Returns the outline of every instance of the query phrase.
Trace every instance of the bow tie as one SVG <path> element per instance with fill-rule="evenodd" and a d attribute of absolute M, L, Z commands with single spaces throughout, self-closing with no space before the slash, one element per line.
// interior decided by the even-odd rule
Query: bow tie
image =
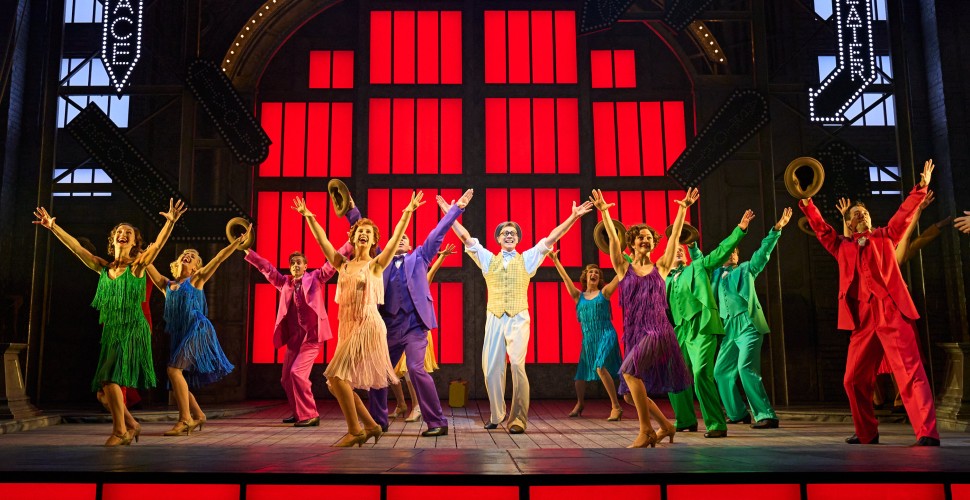
<path fill-rule="evenodd" d="M 502 256 L 505 257 L 514 258 L 517 253 L 516 251 L 507 251 L 503 250 L 502 252 Z"/>
<path fill-rule="evenodd" d="M 396 261 L 400 261 L 404 259 L 405 257 L 405 255 L 395 255 L 394 258 Z"/>

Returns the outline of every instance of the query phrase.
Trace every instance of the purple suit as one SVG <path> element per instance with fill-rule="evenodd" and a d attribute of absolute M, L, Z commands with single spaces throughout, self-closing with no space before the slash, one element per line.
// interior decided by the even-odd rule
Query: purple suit
<path fill-rule="evenodd" d="M 327 298 L 325 284 L 337 272 L 328 261 L 321 268 L 306 272 L 297 284 L 291 276 L 280 273 L 277 267 L 251 249 L 245 257 L 280 293 L 280 297 L 273 338 L 274 348 L 287 347 L 282 369 L 281 382 L 293 415 L 300 421 L 318 416 L 309 376 L 314 361 L 318 356 L 324 342 L 332 338 L 326 307 Z M 346 257 L 353 252 L 353 245 L 349 241 L 338 251 Z M 346 216 L 352 223 L 360 218 L 360 212 L 354 207 Z"/>
<path fill-rule="evenodd" d="M 454 205 L 441 219 L 434 229 L 429 233 L 424 243 L 405 256 L 396 256 L 384 271 L 385 302 L 379 308 L 388 330 L 387 338 L 392 364 L 396 364 L 405 352 L 411 381 L 418 396 L 422 414 L 429 428 L 448 426 L 448 422 L 444 416 L 433 380 L 424 367 L 425 352 L 427 348 L 427 331 L 437 327 L 434 306 L 427 277 L 428 268 L 438 251 L 448 230 L 464 210 Z M 387 399 L 387 389 L 370 390 L 368 400 L 368 409 L 374 419 L 382 426 L 388 426 Z"/>

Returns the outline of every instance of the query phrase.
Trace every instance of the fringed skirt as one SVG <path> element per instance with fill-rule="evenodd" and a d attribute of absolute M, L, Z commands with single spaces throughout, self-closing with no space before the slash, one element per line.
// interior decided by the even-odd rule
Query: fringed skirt
<path fill-rule="evenodd" d="M 225 354 L 218 340 L 214 327 L 206 317 L 196 312 L 191 325 L 187 332 L 170 334 L 171 340 L 171 349 L 168 366 L 183 369 L 183 375 L 190 388 L 197 388 L 220 380 L 232 371 L 234 367 Z"/>
<path fill-rule="evenodd" d="M 122 323 L 109 321 L 105 323 L 101 339 L 101 348 L 95 375 L 92 381 L 92 391 L 98 392 L 105 383 L 113 383 L 125 387 L 144 389 L 155 387 L 156 381 L 152 358 L 150 329 L 144 315 L 139 312 L 134 321 Z"/>
<path fill-rule="evenodd" d="M 617 377 L 621 361 L 617 334 L 610 321 L 594 322 L 590 327 L 583 325 L 583 331 L 582 348 L 576 374 L 573 380 L 592 381 L 600 380 L 597 369 L 602 367 L 613 377 Z"/>
<path fill-rule="evenodd" d="M 387 333 L 386 326 L 375 307 L 367 308 L 362 317 L 356 319 L 350 314 L 345 314 L 345 310 L 352 310 L 352 307 L 340 307 L 337 346 L 333 357 L 324 374 L 327 378 L 336 377 L 346 381 L 354 388 L 365 390 L 384 388 L 398 380 L 391 362 L 387 341 Z"/>
<path fill-rule="evenodd" d="M 625 357 L 620 367 L 620 373 L 631 375 L 643 381 L 648 395 L 683 391 L 692 384 L 692 374 L 688 370 L 673 327 L 664 322 L 658 329 L 626 328 L 624 332 Z M 625 380 L 621 378 L 618 393 L 622 395 L 630 392 Z"/>

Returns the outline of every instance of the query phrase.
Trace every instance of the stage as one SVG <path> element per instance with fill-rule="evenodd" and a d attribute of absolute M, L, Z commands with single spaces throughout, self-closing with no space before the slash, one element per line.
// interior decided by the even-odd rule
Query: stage
<path fill-rule="evenodd" d="M 642 498 L 693 498 L 712 486 L 745 498 L 756 492 L 762 498 L 844 498 L 858 486 L 857 500 L 887 488 L 880 498 L 964 498 L 960 483 L 970 469 L 970 433 L 943 432 L 941 448 L 909 448 L 914 439 L 908 423 L 882 423 L 879 446 L 846 445 L 842 440 L 853 432 L 851 423 L 784 419 L 779 429 L 754 430 L 743 424 L 731 425 L 726 439 L 705 439 L 702 431 L 677 433 L 673 444 L 665 441 L 654 449 L 625 449 L 636 435 L 635 411 L 628 407 L 621 422 L 607 422 L 608 403 L 591 400 L 581 418 L 567 418 L 573 401 L 532 401 L 527 434 L 511 435 L 500 429 L 486 432 L 482 427 L 487 401 L 471 401 L 466 408 L 444 408 L 450 421 L 450 435 L 437 438 L 418 437 L 425 425 L 392 420 L 389 432 L 375 445 L 372 440 L 361 449 L 337 449 L 329 447 L 346 432 L 337 404 L 329 400 L 320 402 L 321 427 L 297 428 L 279 423 L 286 411 L 283 405 L 261 405 L 246 413 L 212 409 L 203 431 L 180 437 L 160 436 L 173 425 L 170 412 L 135 412 L 143 426 L 140 442 L 110 450 L 101 446 L 111 430 L 108 423 L 68 423 L 0 436 L 0 476 L 5 483 L 48 483 L 23 486 L 3 485 L 17 499 L 18 487 L 32 498 L 47 490 L 52 498 L 66 495 L 57 488 L 73 488 L 70 498 L 112 498 L 136 490 L 138 500 L 179 495 L 202 496 L 199 488 L 214 488 L 205 498 L 275 498 L 298 491 L 318 491 L 333 499 L 335 485 L 352 497 L 394 500 L 410 498 L 420 490 L 423 499 L 454 493 L 466 499 L 485 497 L 536 500 L 553 491 L 559 499 L 584 491 L 580 486 L 593 486 L 606 493 L 614 487 Z M 672 413 L 662 400 L 665 413 Z"/>

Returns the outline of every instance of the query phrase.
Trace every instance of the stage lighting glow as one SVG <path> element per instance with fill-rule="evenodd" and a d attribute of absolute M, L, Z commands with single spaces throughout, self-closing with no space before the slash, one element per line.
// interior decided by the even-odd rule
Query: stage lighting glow
<path fill-rule="evenodd" d="M 124 88 L 140 57 L 142 33 L 143 2 L 139 0 L 103 0 L 103 23 L 102 58 L 111 83 L 120 94 Z"/>
<path fill-rule="evenodd" d="M 843 122 L 845 118 L 844 113 L 876 78 L 876 70 L 872 26 L 873 16 L 871 4 L 868 0 L 836 0 L 834 4 L 839 51 L 837 57 L 837 68 L 823 80 L 818 89 L 809 89 L 809 108 L 810 119 L 815 122 Z"/>

